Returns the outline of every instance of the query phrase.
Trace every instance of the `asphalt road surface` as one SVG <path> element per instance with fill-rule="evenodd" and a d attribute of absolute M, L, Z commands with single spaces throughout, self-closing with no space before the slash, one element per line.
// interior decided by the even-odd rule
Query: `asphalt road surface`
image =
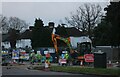
<path fill-rule="evenodd" d="M 47 71 L 37 70 L 28 70 L 27 67 L 23 66 L 10 66 L 10 69 L 7 69 L 7 66 L 3 66 L 2 69 L 2 77 L 25 77 L 23 76 L 28 77 L 26 76 L 31 77 L 40 77 L 45 76 L 50 77 L 48 76 L 55 77 L 60 77 L 58 76 L 63 77 L 68 77 L 66 76 L 71 77 L 102 77 L 100 76 L 89 75 L 79 74 L 74 74 L 70 73 L 58 72 Z"/>

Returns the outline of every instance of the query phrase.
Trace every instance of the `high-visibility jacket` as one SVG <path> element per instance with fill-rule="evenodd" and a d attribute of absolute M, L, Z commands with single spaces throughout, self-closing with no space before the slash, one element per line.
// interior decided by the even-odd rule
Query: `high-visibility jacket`
<path fill-rule="evenodd" d="M 66 60 L 67 58 L 68 60 L 69 56 L 66 52 L 65 57 Z"/>
<path fill-rule="evenodd" d="M 38 54 L 36 54 L 36 58 L 39 59 L 43 58 L 42 57 L 42 55 Z"/>

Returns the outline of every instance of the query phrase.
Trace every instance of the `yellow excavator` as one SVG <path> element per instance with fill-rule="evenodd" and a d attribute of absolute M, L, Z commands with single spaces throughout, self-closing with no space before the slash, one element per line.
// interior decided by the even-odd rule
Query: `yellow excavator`
<path fill-rule="evenodd" d="M 85 37 L 82 40 L 81 37 L 80 38 L 77 38 L 76 37 L 74 38 L 74 37 L 68 37 L 68 38 L 64 38 L 57 34 L 55 34 L 56 31 L 55 31 L 55 28 L 53 28 L 53 32 L 52 32 L 52 41 L 53 41 L 54 46 L 56 53 L 60 52 L 58 51 L 57 40 L 61 40 L 65 42 L 70 50 L 70 54 L 73 54 L 76 53 L 77 54 L 77 57 L 76 58 L 74 58 L 74 61 L 82 62 L 81 64 L 83 64 L 83 61 L 84 61 L 84 53 L 86 53 L 86 51 L 88 51 L 91 52 L 91 40 L 88 39 L 86 40 Z M 79 50 L 75 50 L 73 49 L 74 46 L 77 46 L 77 49 L 79 49 Z M 78 40 L 77 42 L 76 40 Z M 74 45 L 75 42 L 75 45 Z M 71 45 L 71 44 L 73 44 Z M 72 46 L 73 45 L 73 46 Z M 79 47 L 78 47 L 79 46 Z M 88 52 L 87 52 L 88 53 Z"/>

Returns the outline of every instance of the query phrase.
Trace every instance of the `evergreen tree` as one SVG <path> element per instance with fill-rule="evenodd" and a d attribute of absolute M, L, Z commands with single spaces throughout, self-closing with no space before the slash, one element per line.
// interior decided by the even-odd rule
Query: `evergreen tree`
<path fill-rule="evenodd" d="M 52 46 L 51 33 L 49 29 L 45 27 L 44 26 L 43 21 L 40 19 L 36 19 L 35 21 L 34 28 L 32 32 L 31 42 L 33 42 L 31 44 L 33 48 L 45 47 L 49 47 Z"/>
<path fill-rule="evenodd" d="M 107 45 L 111 45 L 111 39 L 110 41 L 111 37 L 111 24 L 106 22 L 104 19 L 100 24 L 99 23 L 97 27 L 95 27 L 94 32 L 94 36 L 93 45 L 104 45 L 102 46 Z"/>
<path fill-rule="evenodd" d="M 33 43 L 31 43 L 33 48 L 36 48 L 41 46 L 42 42 L 42 37 L 43 33 L 42 35 L 43 31 L 43 21 L 39 19 L 36 19 L 35 21 L 34 28 L 32 32 L 31 42 Z"/>
<path fill-rule="evenodd" d="M 53 47 L 52 39 L 50 29 L 48 28 L 44 28 L 43 31 L 42 44 L 43 47 Z"/>
<path fill-rule="evenodd" d="M 111 33 L 112 38 L 111 39 L 111 45 L 114 46 L 119 46 L 120 44 L 120 21 L 119 23 L 120 19 L 120 1 L 118 2 L 111 2 L 111 4 L 106 8 L 104 9 L 107 11 L 106 16 L 106 20 L 107 22 L 112 24 Z"/>
<path fill-rule="evenodd" d="M 106 6 L 105 11 L 107 11 L 106 15 L 103 19 L 101 23 L 95 28 L 94 33 L 94 38 L 95 36 L 94 40 L 94 44 L 97 45 L 107 45 L 116 46 L 120 46 L 120 21 L 119 23 L 120 17 L 120 8 L 119 10 L 120 6 L 120 2 L 111 2 L 111 3 L 107 8 Z"/>

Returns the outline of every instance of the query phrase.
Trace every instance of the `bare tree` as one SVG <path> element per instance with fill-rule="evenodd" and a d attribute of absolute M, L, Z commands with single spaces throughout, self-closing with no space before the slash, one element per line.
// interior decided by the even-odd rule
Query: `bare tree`
<path fill-rule="evenodd" d="M 2 33 L 7 33 L 8 31 L 8 27 L 9 29 L 8 25 L 9 27 L 8 22 L 8 18 L 4 16 L 0 15 L 0 20 L 1 26 L 0 27 L 2 31 Z"/>
<path fill-rule="evenodd" d="M 12 17 L 8 18 L 4 16 L 1 15 L 0 18 L 1 22 L 0 20 L 1 24 L 0 28 L 2 28 L 2 32 L 4 33 L 8 33 L 9 29 L 12 29 L 10 28 L 21 31 L 25 30 L 28 26 L 28 25 L 25 21 L 20 19 L 17 17 Z"/>
<path fill-rule="evenodd" d="M 83 8 L 81 5 L 76 11 L 76 14 L 71 13 L 71 17 L 65 17 L 65 21 L 66 20 L 69 25 L 70 23 L 70 25 L 75 27 L 81 31 L 85 34 L 89 35 L 90 38 L 92 34 L 92 31 L 96 25 L 98 23 L 99 23 L 100 20 L 102 16 L 102 9 L 100 5 L 90 4 L 84 4 Z"/>
<path fill-rule="evenodd" d="M 20 19 L 16 17 L 10 17 L 9 20 L 9 28 L 10 28 L 21 31 L 27 28 L 28 26 L 28 25 L 25 21 Z"/>
<path fill-rule="evenodd" d="M 9 41 L 10 41 L 11 48 L 16 48 L 16 40 L 20 38 L 18 38 L 19 36 L 19 32 L 23 31 L 24 30 L 28 27 L 28 25 L 25 21 L 20 19 L 16 17 L 12 17 L 8 18 L 4 16 L 1 15 L 0 19 L 2 20 L 0 21 L 2 24 L 2 26 L 0 28 L 2 28 L 2 33 L 8 33 L 9 37 Z"/>
<path fill-rule="evenodd" d="M 2 26 L 1 28 L 2 24 L 1 21 L 2 23 L 2 15 L 0 15 L 0 52 L 2 49 L 1 43 L 2 41 Z"/>

